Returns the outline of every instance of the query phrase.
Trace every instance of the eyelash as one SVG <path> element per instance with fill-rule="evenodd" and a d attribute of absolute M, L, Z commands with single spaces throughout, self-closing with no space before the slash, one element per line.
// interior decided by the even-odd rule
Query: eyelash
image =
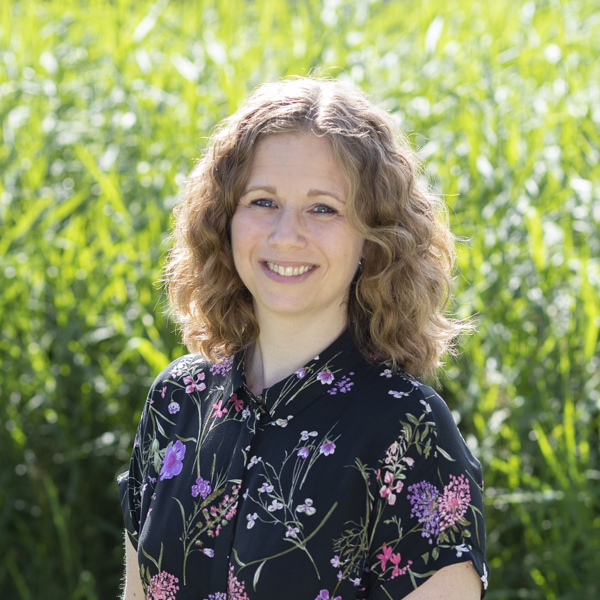
<path fill-rule="evenodd" d="M 314 214 L 333 215 L 338 214 L 338 211 L 327 205 L 323 204 L 318 204 L 311 212 L 316 213 Z M 269 203 L 273 206 L 274 202 L 267 198 L 260 198 L 255 200 L 250 203 L 253 205 L 265 208 L 271 208 L 271 206 L 266 206 L 262 203 Z M 327 209 L 324 211 L 316 209 Z"/>

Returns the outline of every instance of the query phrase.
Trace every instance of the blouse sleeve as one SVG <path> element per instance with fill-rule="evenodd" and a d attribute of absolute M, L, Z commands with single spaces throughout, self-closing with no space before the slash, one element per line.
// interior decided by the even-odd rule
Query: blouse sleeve
<path fill-rule="evenodd" d="M 371 486 L 375 501 L 369 565 L 369 598 L 375 600 L 400 600 L 422 584 L 437 571 L 452 564 L 471 561 L 482 581 L 482 599 L 487 588 L 488 570 L 485 560 L 485 530 L 483 512 L 483 484 L 480 464 L 466 446 L 444 401 L 428 386 L 414 382 L 418 393 L 402 399 L 405 410 L 397 423 L 395 435 L 380 461 Z"/>
<path fill-rule="evenodd" d="M 167 368 L 157 378 L 150 389 L 142 414 L 135 438 L 128 471 L 118 476 L 117 480 L 126 531 L 135 549 L 137 550 L 140 533 L 144 524 L 144 516 L 148 511 L 152 494 L 156 480 L 158 449 L 156 438 L 156 419 L 153 413 L 153 403 L 160 398 L 161 390 L 161 382 L 165 379 Z"/>

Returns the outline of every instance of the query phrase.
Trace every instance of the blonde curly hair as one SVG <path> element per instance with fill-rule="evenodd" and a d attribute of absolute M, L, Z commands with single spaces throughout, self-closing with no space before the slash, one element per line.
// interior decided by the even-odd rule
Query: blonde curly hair
<path fill-rule="evenodd" d="M 169 298 L 182 330 L 183 341 L 189 349 L 216 361 L 251 345 L 260 334 L 251 296 L 235 270 L 230 237 L 231 220 L 248 178 L 257 142 L 265 135 L 311 131 L 330 140 L 337 163 L 348 184 L 347 220 L 350 226 L 365 239 L 362 265 L 352 283 L 348 303 L 348 319 L 356 344 L 367 357 L 389 361 L 394 368 L 402 368 L 418 376 L 434 379 L 442 355 L 451 349 L 453 340 L 471 325 L 443 315 L 450 296 L 450 275 L 454 258 L 454 239 L 448 228 L 445 207 L 418 180 L 419 162 L 408 140 L 385 111 L 373 105 L 363 93 L 331 78 L 297 77 L 260 85 L 237 111 L 221 123 L 211 137 L 204 155 L 197 161 L 185 184 L 183 202 L 175 208 L 174 244 L 166 264 L 165 277 Z"/>

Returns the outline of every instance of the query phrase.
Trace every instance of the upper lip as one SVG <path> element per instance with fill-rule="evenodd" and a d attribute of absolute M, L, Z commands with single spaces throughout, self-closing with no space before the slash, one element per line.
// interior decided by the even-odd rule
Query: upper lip
<path fill-rule="evenodd" d="M 268 263 L 272 263 L 284 267 L 301 267 L 310 266 L 308 267 L 316 266 L 315 263 L 310 262 L 286 261 L 277 260 L 269 259 L 265 259 L 260 262 Z"/>

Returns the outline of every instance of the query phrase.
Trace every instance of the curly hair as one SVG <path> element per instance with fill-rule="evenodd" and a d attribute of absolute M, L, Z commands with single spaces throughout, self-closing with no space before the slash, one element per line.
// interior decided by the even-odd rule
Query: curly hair
<path fill-rule="evenodd" d="M 235 270 L 230 235 L 231 220 L 248 178 L 257 142 L 264 136 L 285 132 L 312 132 L 330 140 L 337 163 L 348 184 L 347 219 L 350 227 L 365 239 L 362 264 L 351 286 L 347 309 L 348 319 L 356 344 L 365 355 L 390 362 L 393 368 L 403 368 L 421 377 L 435 378 L 437 367 L 459 333 L 470 328 L 469 324 L 443 315 L 450 296 L 450 276 L 454 258 L 454 243 L 443 204 L 418 181 L 419 163 L 405 134 L 398 130 L 387 112 L 373 105 L 363 93 L 331 78 L 297 77 L 260 85 L 237 111 L 218 126 L 211 137 L 204 155 L 197 161 L 185 184 L 183 202 L 175 208 L 174 244 L 166 265 L 165 276 L 170 302 L 180 324 L 184 342 L 190 351 L 197 351 L 216 361 L 252 344 L 260 334 L 251 296 Z"/>

